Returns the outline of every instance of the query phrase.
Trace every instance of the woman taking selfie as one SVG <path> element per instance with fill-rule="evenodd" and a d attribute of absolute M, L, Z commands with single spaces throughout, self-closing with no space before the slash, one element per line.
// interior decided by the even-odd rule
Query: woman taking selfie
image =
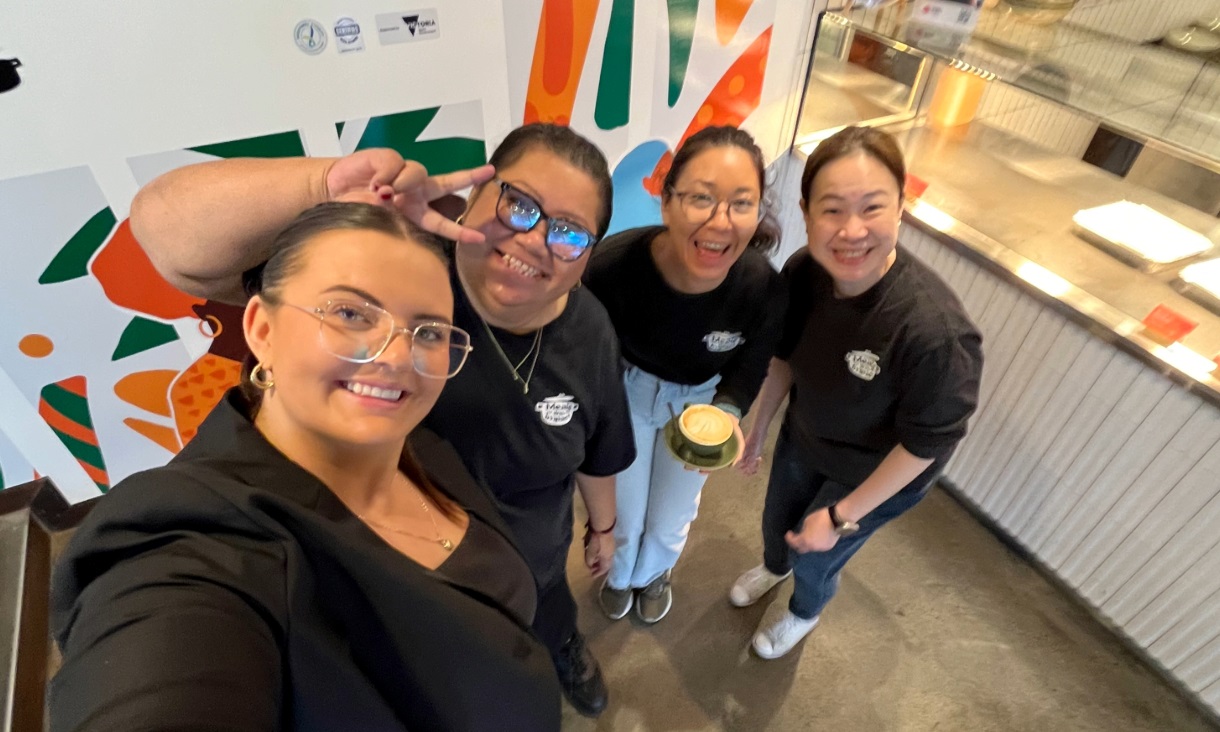
<path fill-rule="evenodd" d="M 268 263 L 248 278 L 250 296 L 242 325 L 253 357 L 242 386 L 230 391 L 171 464 L 126 478 L 93 510 L 60 560 L 53 589 L 53 621 L 65 661 L 49 687 L 52 730 L 192 729 L 261 730 L 343 729 L 438 730 L 559 729 L 559 694 L 548 657 L 529 631 L 535 604 L 534 580 L 493 504 L 445 442 L 417 427 L 469 355 L 468 335 L 452 324 L 453 303 L 441 241 L 385 209 L 361 204 L 326 204 L 306 211 L 273 240 Z"/>
<path fill-rule="evenodd" d="M 707 473 L 693 470 L 673 456 L 665 432 L 666 424 L 689 404 L 712 404 L 724 414 L 711 411 L 705 418 L 724 422 L 716 441 L 740 431 L 736 424 L 757 396 L 778 336 L 785 302 L 783 281 L 765 256 L 778 244 L 778 228 L 765 203 L 765 167 L 762 153 L 748 133 L 732 127 L 708 127 L 687 138 L 675 155 L 662 189 L 662 226 L 644 227 L 616 234 L 601 244 L 586 274 L 586 283 L 607 308 L 618 335 L 627 366 L 625 380 L 636 443 L 636 462 L 617 478 L 618 519 L 614 562 L 598 598 L 609 618 L 622 619 L 634 606 L 641 621 L 654 624 L 665 616 L 672 606 L 671 576 L 696 515 Z M 736 452 L 722 457 L 721 464 L 736 459 Z"/>
<path fill-rule="evenodd" d="M 609 223 L 611 184 L 605 160 L 596 147 L 569 129 L 551 125 L 529 125 L 512 131 L 492 154 L 489 167 L 433 178 L 391 150 L 365 150 L 341 159 L 225 160 L 181 168 L 155 181 L 137 196 L 132 215 L 133 232 L 164 276 L 190 294 L 240 300 L 239 273 L 265 258 L 270 231 L 306 208 L 326 200 L 359 200 L 390 206 L 457 242 L 450 276 L 455 295 L 454 322 L 470 333 L 474 351 L 463 372 L 450 382 L 424 424 L 453 445 L 475 478 L 491 491 L 535 577 L 539 592 L 534 629 L 551 651 L 565 694 L 580 712 L 594 716 L 606 707 L 607 695 L 600 671 L 576 626 L 576 606 L 566 578 L 566 558 L 572 538 L 573 486 L 580 490 L 589 514 L 584 560 L 594 574 L 606 572 L 614 552 L 614 475 L 632 462 L 634 451 L 621 380 L 617 342 L 603 307 L 579 283 L 592 248 Z M 429 200 L 473 184 L 460 226 L 428 208 Z"/>
<path fill-rule="evenodd" d="M 919 503 L 965 433 L 976 404 L 982 363 L 981 337 L 951 290 L 935 273 L 897 246 L 906 167 L 895 139 L 877 129 L 850 127 L 823 141 L 807 160 L 800 187 L 809 243 L 783 267 L 790 299 L 782 338 L 758 400 L 740 466 L 749 474 L 758 468 L 769 425 L 786 396 L 789 402 L 775 450 L 763 516 L 764 562 L 740 576 L 729 593 L 733 605 L 749 606 L 792 573 L 795 587 L 786 612 L 775 622 L 764 621 L 751 642 L 758 656 L 769 659 L 784 655 L 812 630 L 837 588 L 842 567 L 877 529 Z"/>

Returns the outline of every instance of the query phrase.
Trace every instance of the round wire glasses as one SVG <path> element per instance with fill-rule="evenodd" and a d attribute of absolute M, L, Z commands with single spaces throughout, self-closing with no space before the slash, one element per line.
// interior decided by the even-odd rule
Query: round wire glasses
<path fill-rule="evenodd" d="M 450 324 L 436 321 L 421 322 L 412 327 L 399 326 L 391 314 L 381 307 L 369 303 L 350 300 L 329 300 L 321 307 L 308 308 L 288 303 L 283 304 L 316 317 L 319 321 L 319 342 L 325 350 L 339 359 L 353 363 L 370 363 L 383 354 L 395 337 L 401 334 L 408 338 L 413 367 L 421 376 L 448 380 L 460 371 L 472 349 L 467 331 Z"/>
<path fill-rule="evenodd" d="M 696 191 L 678 191 L 670 188 L 670 193 L 678 199 L 683 211 L 691 221 L 707 222 L 711 220 L 720 209 L 721 204 L 725 204 L 729 220 L 737 226 L 757 223 L 761 215 L 761 207 L 757 200 L 747 198 L 731 199 L 719 199 L 707 193 Z"/>

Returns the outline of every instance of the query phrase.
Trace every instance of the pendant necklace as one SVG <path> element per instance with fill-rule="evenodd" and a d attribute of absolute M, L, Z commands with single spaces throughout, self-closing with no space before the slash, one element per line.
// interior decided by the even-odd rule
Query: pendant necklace
<path fill-rule="evenodd" d="M 358 518 L 367 523 L 382 529 L 414 538 L 435 543 L 448 552 L 453 552 L 454 544 L 450 539 L 443 537 L 429 507 L 423 497 L 422 492 L 415 488 L 419 493 L 420 502 L 433 527 L 435 536 L 431 537 L 424 536 L 382 523 L 364 516 L 357 514 Z"/>
<path fill-rule="evenodd" d="M 528 394 L 530 381 L 534 373 L 538 358 L 540 354 L 542 335 L 545 325 L 539 328 L 536 332 L 535 337 L 530 349 L 516 366 L 513 365 L 486 321 L 479 316 L 486 332 L 505 365 L 511 370 L 514 380 L 522 385 L 523 394 Z M 520 369 L 532 355 L 530 370 L 524 379 L 520 376 Z"/>

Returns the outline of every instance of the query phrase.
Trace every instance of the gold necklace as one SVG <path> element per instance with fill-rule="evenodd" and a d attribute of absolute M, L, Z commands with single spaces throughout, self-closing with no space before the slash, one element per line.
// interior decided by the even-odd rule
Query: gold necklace
<path fill-rule="evenodd" d="M 511 370 L 514 380 L 522 385 L 524 394 L 528 394 L 530 382 L 534 373 L 538 358 L 540 354 L 542 335 L 545 325 L 539 328 L 536 332 L 533 344 L 518 364 L 514 366 L 495 336 L 486 320 L 479 315 L 480 320 L 495 349 L 507 367 Z M 523 380 L 519 371 L 525 360 L 530 358 L 532 353 L 533 358 L 529 372 Z"/>
<path fill-rule="evenodd" d="M 454 544 L 450 539 L 443 537 L 428 505 L 421 492 L 416 486 L 415 490 L 419 493 L 420 502 L 434 529 L 435 537 L 428 537 L 385 524 L 357 513 L 358 518 L 367 523 L 385 530 L 422 540 L 436 543 L 448 552 L 453 552 Z"/>

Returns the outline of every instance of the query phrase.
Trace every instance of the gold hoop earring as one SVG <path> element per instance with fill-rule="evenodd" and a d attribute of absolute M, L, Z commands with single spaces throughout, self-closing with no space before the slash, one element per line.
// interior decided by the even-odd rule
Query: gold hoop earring
<path fill-rule="evenodd" d="M 255 365 L 251 370 L 249 376 L 250 382 L 257 388 L 262 391 L 266 391 L 274 387 L 275 384 L 273 376 L 268 368 L 267 368 L 260 362 Z"/>
<path fill-rule="evenodd" d="M 464 221 L 465 213 L 463 213 L 458 216 L 455 220 L 455 221 L 458 225 L 462 225 Z"/>

